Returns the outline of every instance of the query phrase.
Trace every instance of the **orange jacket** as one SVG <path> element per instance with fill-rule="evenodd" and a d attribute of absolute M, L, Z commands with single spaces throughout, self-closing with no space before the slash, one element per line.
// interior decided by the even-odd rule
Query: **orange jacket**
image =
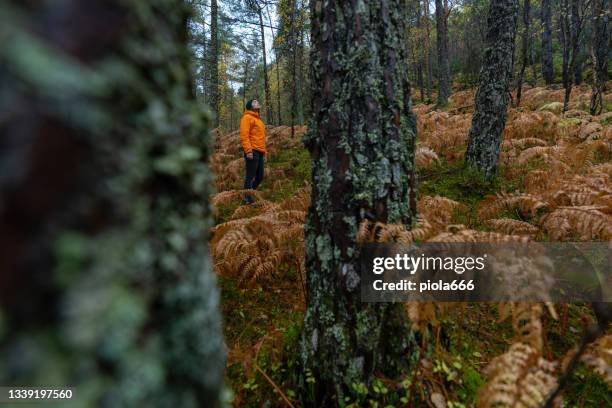
<path fill-rule="evenodd" d="M 255 150 L 262 152 L 267 156 L 266 143 L 266 128 L 258 113 L 254 111 L 246 110 L 243 115 L 240 124 L 240 140 L 245 153 L 249 153 Z"/>

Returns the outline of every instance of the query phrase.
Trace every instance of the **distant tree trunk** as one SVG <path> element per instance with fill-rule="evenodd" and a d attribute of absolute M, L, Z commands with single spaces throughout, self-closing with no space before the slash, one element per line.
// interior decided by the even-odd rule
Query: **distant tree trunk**
<path fill-rule="evenodd" d="M 582 81 L 582 46 L 580 39 L 582 28 L 582 20 L 580 14 L 581 0 L 571 0 L 571 22 L 572 54 L 573 62 L 571 67 L 575 85 L 580 85 Z"/>
<path fill-rule="evenodd" d="M 274 35 L 273 26 L 272 22 L 271 15 L 268 5 L 266 3 L 266 8 L 270 27 L 272 34 L 272 41 L 275 48 L 274 48 L 276 60 L 276 68 L 277 90 L 277 113 L 278 111 L 277 118 L 277 124 L 280 125 L 282 124 L 281 101 L 281 91 L 280 68 L 280 59 L 278 50 L 276 47 L 276 36 Z"/>
<path fill-rule="evenodd" d="M 417 74 L 417 80 L 419 85 L 420 95 L 420 100 L 423 104 L 425 99 L 424 88 L 424 78 L 423 71 L 425 64 L 424 58 L 424 54 L 423 50 L 419 48 L 420 49 L 416 50 L 415 60 L 418 60 L 416 68 Z M 422 26 L 421 1 L 419 0 L 416 2 L 417 22 L 417 29 L 421 30 Z M 414 49 L 416 47 L 410 47 Z"/>
<path fill-rule="evenodd" d="M 437 107 L 445 107 L 448 103 L 448 98 L 451 92 L 449 59 L 448 48 L 448 30 L 447 26 L 448 18 L 448 4 L 447 0 L 435 0 L 436 8 L 435 12 L 436 18 L 438 67 L 438 90 Z"/>
<path fill-rule="evenodd" d="M 244 110 L 245 109 L 247 100 L 246 97 L 247 82 L 249 69 L 249 59 L 245 57 L 244 68 L 244 73 L 242 91 L 242 96 L 243 100 L 242 105 L 242 110 Z"/>
<path fill-rule="evenodd" d="M 562 0 L 562 9 L 561 18 L 563 21 L 563 26 L 561 30 L 564 40 L 564 83 L 565 91 L 563 112 L 567 111 L 571 94 L 573 82 L 577 79 L 581 79 L 581 72 L 579 52 L 580 52 L 580 43 L 579 43 L 582 27 L 580 13 L 580 0 L 568 0 Z"/>
<path fill-rule="evenodd" d="M 290 115 L 291 137 L 294 138 L 294 129 L 297 112 L 297 105 L 298 101 L 297 96 L 298 89 L 297 84 L 298 79 L 297 76 L 297 60 L 296 56 L 297 50 L 297 40 L 295 30 L 295 18 L 297 10 L 297 0 L 292 0 L 291 4 L 290 27 L 291 57 L 292 61 L 291 66 L 291 104 Z"/>
<path fill-rule="evenodd" d="M 415 220 L 416 207 L 414 150 L 415 146 L 416 120 L 411 108 L 410 86 L 407 76 L 405 9 L 403 0 L 379 0 L 365 1 L 357 8 L 344 1 L 328 0 L 323 7 L 321 2 L 311 2 L 311 27 L 313 82 L 313 116 L 305 142 L 312 157 L 312 200 L 305 227 L 306 266 L 308 274 L 308 298 L 302 338 L 302 369 L 311 372 L 316 382 L 302 386 L 302 406 L 341 406 L 346 396 L 355 396 L 354 384 L 370 384 L 374 372 L 384 372 L 405 361 L 405 357 L 394 359 L 386 353 L 405 355 L 413 351 L 409 336 L 410 332 L 401 304 L 385 303 L 364 303 L 360 301 L 360 279 L 359 248 L 356 238 L 358 227 L 366 216 L 383 223 L 400 223 L 410 226 Z M 389 327 L 392 321 L 404 330 Z"/>
<path fill-rule="evenodd" d="M 273 113 L 273 109 L 270 86 L 268 76 L 265 35 L 261 5 L 255 0 L 256 9 L 258 14 L 260 26 L 260 31 L 262 47 L 263 65 L 264 86 L 266 102 L 266 120 L 270 123 L 274 123 Z"/>
<path fill-rule="evenodd" d="M 559 38 L 562 48 L 562 80 L 565 91 L 563 112 L 567 110 L 571 91 L 571 83 L 572 79 L 570 73 L 570 48 L 571 50 L 570 40 L 571 36 L 569 18 L 569 0 L 560 0 L 559 6 L 560 8 L 558 26 L 559 24 Z"/>
<path fill-rule="evenodd" d="M 0 85 L 7 98 L 0 98 L 0 111 L 11 113 L 0 120 L 0 161 L 3 167 L 0 182 L 0 307 L 3 316 L 0 355 L 0 377 L 4 386 L 66 384 L 74 386 L 78 406 L 143 407 L 147 406 L 220 407 L 225 363 L 218 292 L 206 245 L 211 216 L 208 203 L 210 175 L 206 165 L 209 152 L 206 142 L 209 122 L 196 101 L 187 31 L 188 11 L 184 1 L 152 0 L 145 2 L 90 0 L 27 3 L 2 1 L 1 39 L 10 35 L 20 39 L 19 46 L 3 48 L 0 58 Z M 27 54 L 34 61 L 47 61 L 43 70 L 22 70 L 19 63 Z M 107 61 L 114 61 L 113 70 L 104 69 Z"/>
<path fill-rule="evenodd" d="M 593 115 L 600 115 L 603 109 L 603 96 L 606 89 L 606 83 L 608 79 L 609 47 L 609 0 L 594 0 L 593 7 L 593 27 L 591 51 L 593 66 L 593 71 L 592 92 L 590 106 L 590 113 Z"/>
<path fill-rule="evenodd" d="M 529 81 L 531 87 L 535 87 L 537 83 L 538 77 L 538 71 L 536 65 L 536 47 L 532 46 L 531 45 L 530 50 L 531 50 L 529 60 L 529 65 L 531 66 L 532 76 L 531 81 Z M 537 38 L 537 30 L 538 30 L 537 26 L 532 26 L 531 38 Z"/>
<path fill-rule="evenodd" d="M 552 9 L 551 4 L 552 0 L 542 0 L 541 20 L 543 28 L 542 35 L 542 74 L 546 84 L 549 85 L 553 83 L 554 79 L 553 57 L 552 46 Z"/>
<path fill-rule="evenodd" d="M 426 40 L 427 64 L 427 82 L 427 97 L 431 102 L 432 98 L 432 80 L 433 74 L 432 69 L 432 55 L 431 50 L 430 17 L 429 0 L 423 0 L 425 6 L 426 28 Z"/>
<path fill-rule="evenodd" d="M 530 0 L 523 0 L 522 20 L 523 22 L 523 30 L 521 38 L 522 39 L 521 52 L 521 67 L 518 78 L 517 85 L 517 97 L 516 106 L 519 106 L 521 101 L 523 81 L 529 57 L 529 42 L 530 24 L 529 26 L 530 18 Z"/>
<path fill-rule="evenodd" d="M 298 2 L 298 11 L 300 18 L 299 23 L 299 33 L 297 45 L 296 63 L 297 69 L 296 96 L 297 100 L 296 111 L 297 124 L 302 126 L 305 122 L 304 113 L 304 99 L 303 95 L 304 77 L 304 50 L 305 46 L 304 41 L 304 30 L 303 11 L 304 7 L 302 2 Z"/>
<path fill-rule="evenodd" d="M 219 126 L 219 83 L 218 60 L 219 55 L 218 38 L 218 11 L 217 0 L 211 0 L 210 11 L 211 9 L 211 35 L 210 58 L 210 104 L 214 115 L 213 120 L 213 127 L 215 128 Z"/>
<path fill-rule="evenodd" d="M 417 67 L 417 77 L 419 86 L 420 94 L 420 102 L 423 103 L 425 99 L 424 81 L 423 70 L 423 64 L 419 63 Z"/>
<path fill-rule="evenodd" d="M 518 0 L 491 0 L 487 22 L 486 47 L 480 73 L 480 81 L 475 100 L 475 110 L 472 121 L 466 155 L 466 162 L 470 165 L 482 170 L 488 178 L 495 172 L 500 150 L 502 135 L 506 120 L 510 86 L 513 68 L 513 57 L 518 15 Z"/>

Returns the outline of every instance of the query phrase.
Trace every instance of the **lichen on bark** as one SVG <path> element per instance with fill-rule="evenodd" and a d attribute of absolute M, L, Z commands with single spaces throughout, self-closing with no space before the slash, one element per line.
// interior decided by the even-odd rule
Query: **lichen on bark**
<path fill-rule="evenodd" d="M 510 86 L 513 69 L 513 59 L 518 13 L 518 0 L 491 0 L 487 22 L 486 46 L 480 73 L 479 84 L 475 99 L 475 109 L 469 134 L 468 144 L 465 159 L 468 164 L 482 170 L 487 177 L 494 175 L 499 157 L 503 131 L 507 117 L 507 108 L 510 96 Z"/>
<path fill-rule="evenodd" d="M 367 218 L 387 223 L 402 223 L 410 226 L 415 219 L 416 201 L 414 170 L 414 150 L 416 134 L 416 121 L 411 109 L 410 86 L 407 77 L 405 10 L 401 0 L 368 1 L 358 0 L 352 2 L 330 1 L 315 1 L 311 3 L 312 19 L 312 81 L 319 86 L 313 90 L 312 107 L 313 116 L 304 141 L 312 156 L 312 201 L 305 227 L 305 242 L 308 289 L 308 301 L 303 331 L 301 353 L 304 373 L 309 369 L 315 378 L 314 395 L 309 394 L 310 386 L 303 387 L 302 401 L 304 405 L 338 404 L 353 392 L 351 386 L 358 383 L 368 384 L 375 370 L 385 371 L 386 353 L 402 354 L 410 350 L 410 342 L 404 343 L 404 348 L 384 349 L 383 337 L 409 337 L 408 331 L 388 331 L 386 317 L 397 305 L 360 303 L 360 281 L 359 248 L 356 237 L 359 224 Z"/>
<path fill-rule="evenodd" d="M 0 185 L 3 204 L 0 208 L 1 275 L 0 280 L 0 315 L 5 317 L 0 335 L 0 384 L 9 385 L 47 386 L 53 384 L 73 387 L 77 406 L 141 406 L 220 407 L 225 361 L 218 291 L 205 244 L 212 219 L 208 199 L 212 177 L 207 166 L 209 119 L 194 97 L 187 34 L 188 9 L 182 0 L 99 0 L 31 3 L 0 0 L 0 37 L 14 45 L 0 51 L 1 110 L 12 113 L 0 122 L 0 162 L 7 163 Z"/>

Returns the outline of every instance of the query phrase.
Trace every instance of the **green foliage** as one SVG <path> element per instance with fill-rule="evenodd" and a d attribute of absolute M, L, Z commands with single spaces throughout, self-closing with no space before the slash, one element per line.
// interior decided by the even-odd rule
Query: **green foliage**
<path fill-rule="evenodd" d="M 600 375 L 596 374 L 591 369 L 581 366 L 573 373 L 568 383 L 567 389 L 564 393 L 564 402 L 566 407 L 576 407 L 593 408 L 607 406 L 612 406 L 612 390 L 610 386 L 604 382 Z"/>
<path fill-rule="evenodd" d="M 448 165 L 443 163 L 438 166 L 428 169 L 428 173 L 421 176 L 425 179 L 419 183 L 419 195 L 433 196 L 438 195 L 446 197 L 472 206 L 479 202 L 488 195 L 494 194 L 501 191 L 506 192 L 513 191 L 515 187 L 512 181 L 507 180 L 500 176 L 495 176 L 488 178 L 479 170 L 462 164 L 454 165 Z"/>

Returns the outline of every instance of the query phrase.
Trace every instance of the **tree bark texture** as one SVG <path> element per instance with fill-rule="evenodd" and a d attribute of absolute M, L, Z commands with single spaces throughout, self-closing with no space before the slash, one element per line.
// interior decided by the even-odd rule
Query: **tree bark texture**
<path fill-rule="evenodd" d="M 500 150 L 502 135 L 506 120 L 510 85 L 512 77 L 514 48 L 518 14 L 518 0 L 491 0 L 487 22 L 487 28 L 486 45 L 475 102 L 475 110 L 472 121 L 466 154 L 466 162 L 470 165 L 482 170 L 488 178 L 495 173 Z"/>
<path fill-rule="evenodd" d="M 591 52 L 593 67 L 592 96 L 591 94 L 590 113 L 593 115 L 600 115 L 603 109 L 603 96 L 606 89 L 606 83 L 608 79 L 609 49 L 610 34 L 609 27 L 609 8 L 610 4 L 609 0 L 594 0 L 593 7 L 593 27 Z"/>
<path fill-rule="evenodd" d="M 208 200 L 211 176 L 205 164 L 209 151 L 201 136 L 207 135 L 208 120 L 195 100 L 187 38 L 188 11 L 183 1 L 152 0 L 145 3 L 140 1 L 76 0 L 29 3 L 0 1 L 0 38 L 6 39 L 0 58 L 0 109 L 7 114 L 0 121 L 0 197 L 0 310 L 3 332 L 0 342 L 0 383 L 13 386 L 61 384 L 75 386 L 79 406 L 142 406 L 219 407 L 225 364 L 218 293 L 206 246 L 211 217 Z M 30 64 L 45 61 L 44 70 Z"/>
<path fill-rule="evenodd" d="M 426 37 L 427 45 L 426 43 L 427 52 L 427 76 L 426 80 L 427 86 L 427 96 L 429 103 L 431 103 L 432 97 L 432 89 L 433 67 L 431 47 L 431 40 L 430 17 L 429 0 L 424 0 L 426 23 Z"/>
<path fill-rule="evenodd" d="M 522 89 L 525 72 L 528 63 L 529 55 L 530 12 L 530 0 L 523 0 L 522 20 L 523 24 L 523 31 L 521 37 L 521 66 L 518 78 L 517 85 L 517 97 L 516 106 L 519 106 L 520 104 L 522 93 Z"/>
<path fill-rule="evenodd" d="M 218 7 L 217 0 L 211 0 L 210 8 L 211 12 L 211 26 L 210 30 L 211 34 L 210 57 L 210 64 L 209 68 L 210 72 L 210 103 L 213 114 L 213 129 L 219 126 L 220 116 L 219 79 L 219 50 L 218 27 Z"/>
<path fill-rule="evenodd" d="M 583 0 L 571 0 L 571 17 L 570 21 L 571 25 L 572 49 L 572 54 L 573 62 L 571 68 L 572 68 L 573 82 L 576 86 L 582 84 L 582 62 L 583 64 L 582 45 L 580 40 L 582 29 L 582 17 L 580 14 L 580 9 Z"/>
<path fill-rule="evenodd" d="M 405 13 L 404 2 L 400 0 L 362 1 L 357 7 L 349 2 L 334 0 L 327 1 L 313 0 L 311 4 L 312 77 L 313 81 L 312 117 L 305 141 L 312 158 L 312 200 L 305 227 L 306 266 L 308 275 L 308 299 L 302 339 L 302 367 L 316 379 L 314 383 L 304 385 L 303 406 L 327 406 L 338 405 L 354 392 L 351 385 L 361 383 L 369 384 L 374 372 L 392 368 L 394 361 L 386 358 L 388 352 L 406 353 L 411 350 L 411 337 L 401 330 L 385 328 L 393 322 L 407 330 L 400 306 L 392 304 L 369 304 L 360 302 L 360 281 L 359 248 L 356 237 L 360 223 L 367 218 L 385 223 L 400 223 L 410 226 L 415 220 L 416 205 L 414 152 L 416 129 L 416 120 L 411 108 L 411 97 L 407 69 Z"/>
<path fill-rule="evenodd" d="M 256 1 L 255 1 L 260 24 L 260 31 L 262 46 L 263 65 L 264 87 L 266 102 L 265 112 L 267 112 L 266 117 L 267 122 L 274 124 L 272 99 L 269 81 L 268 76 L 266 48 L 265 35 L 263 20 L 262 9 L 260 4 Z"/>
<path fill-rule="evenodd" d="M 541 20 L 543 29 L 542 32 L 542 74 L 546 84 L 549 85 L 553 83 L 554 79 L 553 57 L 552 44 L 552 9 L 551 4 L 552 0 L 542 0 L 541 9 Z"/>
<path fill-rule="evenodd" d="M 448 4 L 447 0 L 435 0 L 436 10 L 435 9 L 436 21 L 438 68 L 438 91 L 437 106 L 442 107 L 446 106 L 451 92 L 451 86 L 449 58 L 448 43 L 448 29 L 447 25 L 448 21 Z"/>

